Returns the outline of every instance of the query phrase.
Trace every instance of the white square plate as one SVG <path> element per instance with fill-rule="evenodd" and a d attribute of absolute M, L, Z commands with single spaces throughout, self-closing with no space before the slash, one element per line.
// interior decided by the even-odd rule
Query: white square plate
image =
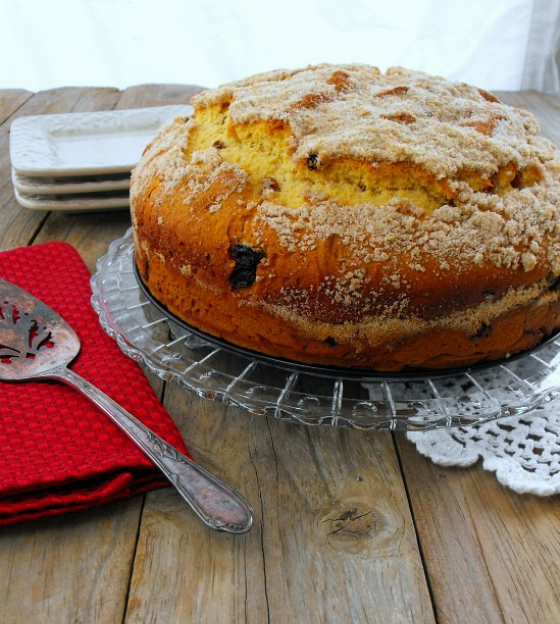
<path fill-rule="evenodd" d="M 61 195 L 83 193 L 93 193 L 120 190 L 127 190 L 130 186 L 130 173 L 124 173 L 102 176 L 83 176 L 85 177 L 73 176 L 56 178 L 50 177 L 28 177 L 20 175 L 12 168 L 12 182 L 14 187 L 21 194 L 44 195 Z"/>
<path fill-rule="evenodd" d="M 12 124 L 10 131 L 10 152 L 12 165 L 17 174 L 31 177 L 52 176 L 80 176 L 130 172 L 138 161 L 144 149 L 160 129 L 179 116 L 191 116 L 193 108 L 189 105 L 179 105 L 137 109 L 33 116 L 17 118 Z"/>
<path fill-rule="evenodd" d="M 14 192 L 16 199 L 21 206 L 32 210 L 47 211 L 78 212 L 89 212 L 103 210 L 110 210 L 129 207 L 129 197 L 127 192 L 122 192 L 94 194 L 67 195 L 61 196 L 41 196 L 20 194 L 18 190 L 14 188 Z"/>

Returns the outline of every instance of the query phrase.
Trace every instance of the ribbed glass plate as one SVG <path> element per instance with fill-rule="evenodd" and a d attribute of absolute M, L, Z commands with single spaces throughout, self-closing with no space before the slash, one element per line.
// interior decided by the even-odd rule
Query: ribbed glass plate
<path fill-rule="evenodd" d="M 479 423 L 501 417 L 527 413 L 551 402 L 560 401 L 560 337 L 524 357 L 490 366 L 446 374 L 402 376 L 360 373 L 321 374 L 320 368 L 310 372 L 284 361 L 272 363 L 247 354 L 234 353 L 224 345 L 212 344 L 187 330 L 148 300 L 138 284 L 135 273 L 132 234 L 130 230 L 123 237 L 113 242 L 106 255 L 99 259 L 96 272 L 92 279 L 92 303 L 99 315 L 101 324 L 127 355 L 141 362 L 162 379 L 175 382 L 202 397 L 223 402 L 251 412 L 290 420 L 309 425 L 327 425 L 371 430 L 402 429 L 414 430 Z"/>

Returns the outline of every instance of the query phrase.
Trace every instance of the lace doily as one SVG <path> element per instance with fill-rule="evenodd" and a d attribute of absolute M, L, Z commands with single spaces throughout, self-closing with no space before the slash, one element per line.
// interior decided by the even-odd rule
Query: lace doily
<path fill-rule="evenodd" d="M 470 466 L 482 458 L 482 468 L 495 473 L 499 482 L 519 493 L 530 493 L 542 496 L 546 496 L 560 493 L 560 409 L 557 405 L 547 407 L 519 416 L 499 419 L 483 424 L 452 428 L 407 433 L 408 439 L 412 441 L 421 454 L 431 459 L 434 463 L 444 466 Z"/>

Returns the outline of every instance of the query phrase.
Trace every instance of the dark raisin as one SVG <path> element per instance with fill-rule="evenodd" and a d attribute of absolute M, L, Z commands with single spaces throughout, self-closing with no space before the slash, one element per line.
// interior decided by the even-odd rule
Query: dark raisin
<path fill-rule="evenodd" d="M 317 170 L 318 166 L 318 154 L 314 153 L 313 153 L 308 156 L 307 161 L 307 168 L 312 171 L 313 171 Z"/>
<path fill-rule="evenodd" d="M 324 342 L 330 346 L 333 347 L 337 345 L 337 343 L 334 338 L 329 336 L 329 337 L 326 338 Z"/>
<path fill-rule="evenodd" d="M 240 244 L 235 244 L 230 247 L 229 252 L 229 256 L 235 263 L 233 270 L 229 277 L 229 280 L 233 288 L 236 289 L 247 287 L 255 282 L 258 264 L 266 255 L 263 251 L 254 249 L 246 245 Z"/>
<path fill-rule="evenodd" d="M 213 143 L 213 147 L 216 149 L 220 150 L 225 148 L 226 147 L 224 143 L 222 141 L 218 140 L 217 140 Z"/>
<path fill-rule="evenodd" d="M 548 288 L 549 292 L 553 292 L 560 289 L 560 275 L 559 275 L 552 280 Z"/>
<path fill-rule="evenodd" d="M 488 324 L 483 322 L 473 337 L 476 338 L 480 338 L 486 335 L 487 335 L 491 328 L 491 325 Z"/>

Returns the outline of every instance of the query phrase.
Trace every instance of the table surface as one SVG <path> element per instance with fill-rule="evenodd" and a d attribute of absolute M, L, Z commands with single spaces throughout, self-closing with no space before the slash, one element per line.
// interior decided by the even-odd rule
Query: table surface
<path fill-rule="evenodd" d="M 499 484 L 493 474 L 476 465 L 469 468 L 442 468 L 419 455 L 403 434 L 306 427 L 242 412 L 195 396 L 173 385 L 150 379 L 199 462 L 244 494 L 255 507 L 255 527 L 245 536 L 231 536 L 206 529 L 172 489 L 166 488 L 93 510 L 3 528 L 0 537 L 0 623 L 230 622 L 379 622 L 558 623 L 560 610 L 560 507 L 558 497 L 519 496 Z M 132 108 L 187 102 L 198 87 L 174 85 L 140 85 L 122 91 L 112 88 L 61 88 L 34 94 L 23 90 L 0 90 L 0 250 L 61 239 L 75 245 L 93 271 L 97 257 L 131 224 L 128 211 L 85 214 L 45 213 L 22 209 L 14 199 L 10 173 L 9 128 L 16 116 Z M 510 92 L 498 94 L 508 103 L 529 108 L 539 119 L 544 133 L 560 145 L 560 98 L 548 95 Z"/>

